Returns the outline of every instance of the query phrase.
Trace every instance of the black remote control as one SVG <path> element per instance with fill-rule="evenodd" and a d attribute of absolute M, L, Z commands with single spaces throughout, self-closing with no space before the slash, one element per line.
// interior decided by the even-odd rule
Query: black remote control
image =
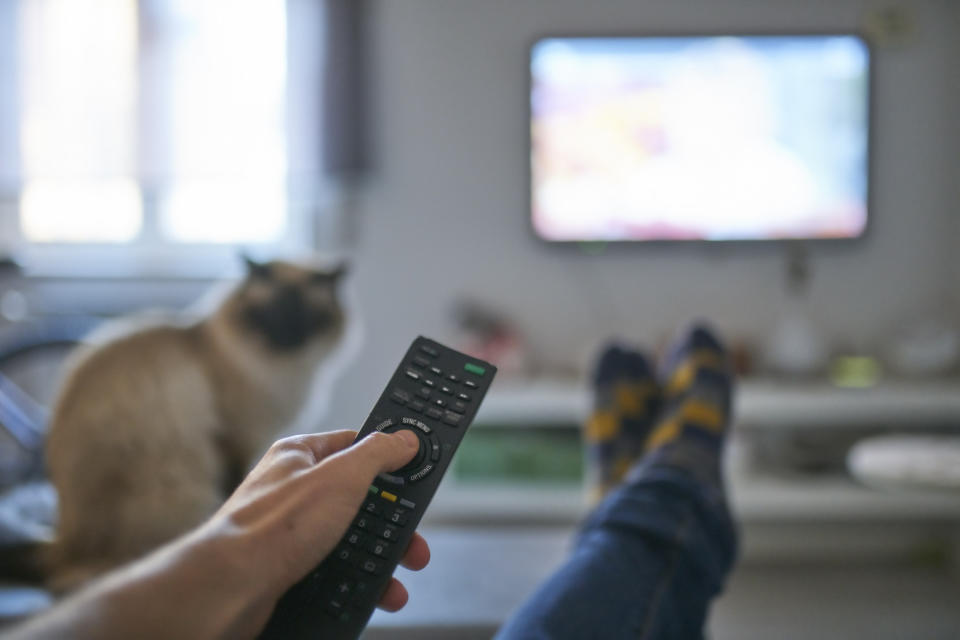
<path fill-rule="evenodd" d="M 413 342 L 357 436 L 357 441 L 374 431 L 394 432 L 405 428 L 413 431 L 420 439 L 420 449 L 411 462 L 395 472 L 378 476 L 344 538 L 320 564 L 281 598 L 266 627 L 259 637 L 263 640 L 293 640 L 322 638 L 326 640 L 354 640 L 362 632 L 381 597 L 419 522 L 495 375 L 497 369 L 488 363 L 468 356 L 421 336 Z"/>

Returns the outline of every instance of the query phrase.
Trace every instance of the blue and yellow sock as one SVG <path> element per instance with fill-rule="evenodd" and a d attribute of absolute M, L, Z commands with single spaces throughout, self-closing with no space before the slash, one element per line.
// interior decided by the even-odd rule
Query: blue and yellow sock
<path fill-rule="evenodd" d="M 644 447 L 645 454 L 675 442 L 697 442 L 720 455 L 730 423 L 732 404 L 733 374 L 731 361 L 725 347 L 711 331 L 702 325 L 695 325 L 673 344 L 666 354 L 659 373 L 664 405 L 661 419 L 650 431 Z"/>
<path fill-rule="evenodd" d="M 610 489 L 619 484 L 632 465 L 642 454 L 660 405 L 660 393 L 654 372 L 646 356 L 627 347 L 614 344 L 603 350 L 593 373 L 594 403 L 593 413 L 586 423 L 584 431 L 588 466 L 588 480 L 595 498 L 600 498 Z"/>

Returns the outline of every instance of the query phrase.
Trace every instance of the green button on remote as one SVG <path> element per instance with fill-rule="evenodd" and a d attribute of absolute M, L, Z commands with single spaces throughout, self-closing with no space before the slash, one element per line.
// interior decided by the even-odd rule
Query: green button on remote
<path fill-rule="evenodd" d="M 479 376 L 483 376 L 487 370 L 482 367 L 472 363 L 468 363 L 464 365 L 464 370 Z"/>

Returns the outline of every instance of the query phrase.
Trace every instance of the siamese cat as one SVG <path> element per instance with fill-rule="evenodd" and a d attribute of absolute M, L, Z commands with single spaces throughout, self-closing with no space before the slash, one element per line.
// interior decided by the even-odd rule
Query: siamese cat
<path fill-rule="evenodd" d="M 169 323 L 137 330 L 82 351 L 72 363 L 53 407 L 46 449 L 47 470 L 60 498 L 57 531 L 44 560 L 48 586 L 57 592 L 69 591 L 102 572 L 133 559 L 203 522 L 222 502 L 278 433 L 295 419 L 305 402 L 320 365 L 335 351 L 345 335 L 346 317 L 338 287 L 344 269 L 318 270 L 286 262 L 259 263 L 247 260 L 247 276 L 204 318 L 188 326 Z"/>

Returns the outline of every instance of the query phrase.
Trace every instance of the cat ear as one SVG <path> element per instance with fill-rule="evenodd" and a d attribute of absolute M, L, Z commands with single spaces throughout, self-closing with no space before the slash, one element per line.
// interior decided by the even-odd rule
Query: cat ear
<path fill-rule="evenodd" d="M 346 262 L 342 262 L 331 268 L 323 271 L 317 271 L 312 275 L 312 279 L 315 283 L 335 285 L 337 283 L 345 276 L 348 271 L 348 268 Z"/>
<path fill-rule="evenodd" d="M 248 277 L 257 277 L 268 278 L 270 275 L 270 268 L 269 264 L 262 263 L 258 262 L 244 253 L 241 255 L 246 267 Z"/>
<path fill-rule="evenodd" d="M 349 271 L 348 265 L 345 261 L 341 262 L 332 269 L 330 273 L 330 277 L 333 282 L 339 282 Z"/>

